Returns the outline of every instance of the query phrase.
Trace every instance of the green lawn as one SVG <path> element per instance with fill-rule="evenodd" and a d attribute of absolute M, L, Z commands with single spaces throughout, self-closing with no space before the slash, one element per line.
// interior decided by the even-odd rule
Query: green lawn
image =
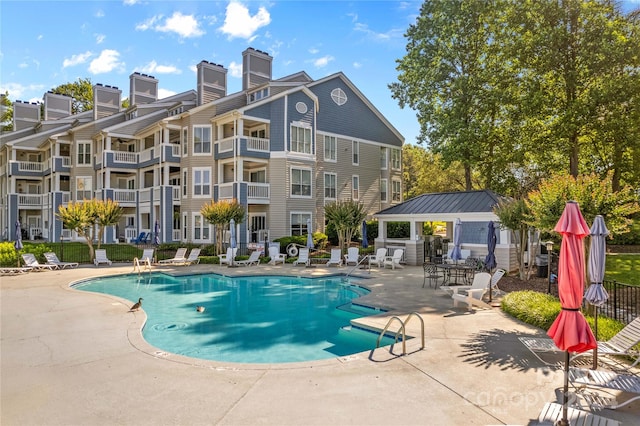
<path fill-rule="evenodd" d="M 608 253 L 606 259 L 605 280 L 617 281 L 623 283 L 640 286 L 640 255 L 636 254 L 630 254 Z"/>

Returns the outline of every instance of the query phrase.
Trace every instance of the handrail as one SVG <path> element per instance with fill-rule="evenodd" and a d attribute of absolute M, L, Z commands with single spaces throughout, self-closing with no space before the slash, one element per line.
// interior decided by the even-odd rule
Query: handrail
<path fill-rule="evenodd" d="M 397 320 L 400 322 L 401 326 L 400 330 L 402 331 L 402 355 L 406 355 L 406 342 L 405 335 L 406 337 L 405 329 L 405 325 L 403 321 L 397 316 L 392 316 L 387 323 L 387 324 L 377 339 L 376 348 L 379 348 L 381 338 L 382 338 L 393 321 L 393 320 Z M 395 341 L 397 344 L 398 333 L 397 331 L 395 337 Z"/>
<path fill-rule="evenodd" d="M 370 259 L 369 255 L 367 255 L 360 259 L 359 261 L 352 269 L 345 274 L 345 277 L 347 277 L 355 270 L 366 260 Z M 369 274 L 371 270 L 370 267 L 370 262 L 369 264 Z"/>
<path fill-rule="evenodd" d="M 420 314 L 416 312 L 411 312 L 407 317 L 405 321 L 402 321 L 398 316 L 394 316 L 389 319 L 386 325 L 380 334 L 377 340 L 376 348 L 379 348 L 380 342 L 382 338 L 385 334 L 389 327 L 395 320 L 399 321 L 401 325 L 400 329 L 395 335 L 395 341 L 397 344 L 398 335 L 399 331 L 403 331 L 402 332 L 402 355 L 406 355 L 406 325 L 410 320 L 414 316 L 420 320 L 421 324 L 421 350 L 425 348 L 425 340 L 424 325 L 424 321 Z"/>
<path fill-rule="evenodd" d="M 149 258 L 147 258 L 143 259 L 142 265 L 143 265 L 141 270 L 141 263 L 139 258 L 135 257 L 133 261 L 133 268 L 134 268 L 132 272 L 134 272 L 137 270 L 139 276 L 141 274 L 143 270 L 147 270 L 151 275 L 151 263 Z"/>

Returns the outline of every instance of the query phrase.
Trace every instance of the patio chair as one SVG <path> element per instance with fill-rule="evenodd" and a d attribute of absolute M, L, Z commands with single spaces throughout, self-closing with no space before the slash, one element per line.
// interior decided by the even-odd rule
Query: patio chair
<path fill-rule="evenodd" d="M 101 264 L 106 264 L 111 265 L 112 263 L 107 257 L 105 249 L 96 249 L 95 251 L 95 255 L 94 262 L 95 266 L 99 266 Z"/>
<path fill-rule="evenodd" d="M 327 263 L 326 264 L 327 266 L 336 265 L 334 266 L 339 266 L 342 264 L 342 260 L 341 249 L 337 248 L 332 248 L 331 251 L 331 257 Z"/>
<path fill-rule="evenodd" d="M 499 296 L 503 294 L 503 293 L 499 288 L 497 284 L 504 275 L 507 272 L 503 269 L 497 269 L 493 274 L 491 278 L 490 286 L 492 294 L 492 296 Z"/>
<path fill-rule="evenodd" d="M 567 414 L 567 418 L 572 426 L 591 426 L 595 425 L 602 426 L 618 426 L 622 425 L 619 421 L 603 417 L 590 412 L 568 407 Z M 532 423 L 539 426 L 551 426 L 556 425 L 558 421 L 562 418 L 563 410 L 562 404 L 554 403 L 546 403 L 540 413 L 538 419 L 538 423 Z"/>
<path fill-rule="evenodd" d="M 484 272 L 475 274 L 472 286 L 448 286 L 451 290 L 453 292 L 451 296 L 454 303 L 454 307 L 458 307 L 459 302 L 467 303 L 467 307 L 470 311 L 474 306 L 485 308 L 490 308 L 490 306 L 482 300 L 483 296 L 488 292 L 491 278 L 491 274 Z"/>
<path fill-rule="evenodd" d="M 0 275 L 14 275 L 27 273 L 32 271 L 34 269 L 30 267 L 0 267 Z"/>
<path fill-rule="evenodd" d="M 79 262 L 63 262 L 58 259 L 57 255 L 53 252 L 46 252 L 48 253 L 44 253 L 44 255 L 47 261 L 47 264 L 52 265 L 56 265 L 60 269 L 70 268 L 74 268 L 79 266 Z"/>
<path fill-rule="evenodd" d="M 132 243 L 134 243 L 137 245 L 142 243 L 146 243 L 148 238 L 148 234 L 145 232 L 140 232 L 139 236 L 136 239 L 132 240 Z"/>
<path fill-rule="evenodd" d="M 142 262 L 146 262 L 148 260 L 151 264 L 153 261 L 155 249 L 153 248 L 143 249 L 143 253 L 142 256 L 138 259 Z"/>
<path fill-rule="evenodd" d="M 228 247 L 226 253 L 224 254 L 220 254 L 219 257 L 219 261 L 220 265 L 225 264 L 230 265 L 235 262 L 234 261 L 235 257 L 237 253 L 237 248 L 234 248 Z"/>
<path fill-rule="evenodd" d="M 383 264 L 386 269 L 387 266 L 393 268 L 391 269 L 399 268 L 403 268 L 403 266 L 399 263 L 402 259 L 404 253 L 404 249 L 395 249 L 393 255 L 391 256 L 386 256 L 384 261 Z"/>
<path fill-rule="evenodd" d="M 436 265 L 432 263 L 424 263 L 423 266 L 424 275 L 423 278 L 423 289 L 427 281 L 429 282 L 429 286 L 430 288 L 433 282 L 435 288 L 438 280 L 442 278 L 442 277 L 438 272 Z"/>
<path fill-rule="evenodd" d="M 27 267 L 31 267 L 34 271 L 54 270 L 60 268 L 56 265 L 44 264 L 40 264 L 33 253 L 26 253 L 21 255 Z"/>
<path fill-rule="evenodd" d="M 632 348 L 640 343 L 640 317 L 637 317 L 610 339 L 606 341 L 598 341 L 598 346 L 597 350 L 598 356 L 628 356 L 635 359 L 628 368 L 636 366 L 640 361 L 640 354 Z M 552 353 L 560 351 L 551 338 L 519 337 L 519 340 L 540 360 L 545 363 L 548 363 L 540 357 L 540 353 Z M 592 356 L 592 351 L 585 352 L 572 355 L 576 358 L 587 355 Z"/>
<path fill-rule="evenodd" d="M 187 261 L 186 260 L 187 248 L 185 247 L 180 247 L 182 248 L 178 248 L 173 258 L 161 260 L 161 261 L 157 262 L 162 265 L 178 263 Z"/>
<path fill-rule="evenodd" d="M 359 261 L 359 248 L 357 247 L 349 247 L 346 255 L 344 255 L 345 260 L 344 261 L 345 265 L 358 265 Z"/>
<path fill-rule="evenodd" d="M 286 260 L 286 254 L 281 253 L 279 252 L 279 248 L 276 246 L 271 246 L 268 251 L 269 253 L 270 260 L 269 264 L 273 265 L 277 265 L 278 262 L 284 264 Z"/>
<path fill-rule="evenodd" d="M 294 267 L 295 266 L 299 264 L 304 264 L 305 266 L 309 266 L 310 262 L 309 255 L 309 248 L 300 248 L 298 257 L 293 263 Z"/>
<path fill-rule="evenodd" d="M 569 371 L 569 382 L 588 403 L 593 410 L 599 410 L 604 408 L 615 409 L 629 404 L 636 400 L 640 399 L 640 377 L 633 374 L 620 374 L 608 371 L 576 368 L 571 367 Z M 599 390 L 616 391 L 637 395 L 621 400 L 603 396 L 599 393 L 590 393 L 586 392 L 587 388 L 594 388 Z"/>
<path fill-rule="evenodd" d="M 261 251 L 259 250 L 254 250 L 250 255 L 248 259 L 244 260 L 237 261 L 233 262 L 237 265 L 246 266 L 258 265 L 260 261 L 259 259 L 260 257 Z"/>
<path fill-rule="evenodd" d="M 182 261 L 176 261 L 172 263 L 175 265 L 184 266 L 188 266 L 192 264 L 198 264 L 199 262 L 199 257 L 201 250 L 200 248 L 192 248 L 188 256 Z"/>
<path fill-rule="evenodd" d="M 370 264 L 375 264 L 379 267 L 383 267 L 385 258 L 386 256 L 386 248 L 382 247 L 383 248 L 378 248 L 375 255 L 370 256 L 369 260 Z"/>

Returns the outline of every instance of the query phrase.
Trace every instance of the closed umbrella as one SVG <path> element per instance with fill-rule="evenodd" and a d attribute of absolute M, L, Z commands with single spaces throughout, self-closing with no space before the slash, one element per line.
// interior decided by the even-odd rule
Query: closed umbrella
<path fill-rule="evenodd" d="M 237 247 L 236 236 L 236 231 L 235 220 L 232 218 L 230 221 L 230 245 L 231 249 L 234 249 Z M 233 250 L 232 251 L 232 255 L 229 261 L 229 265 L 233 267 L 233 261 L 234 257 L 233 254 Z"/>
<path fill-rule="evenodd" d="M 367 227 L 366 221 L 363 221 L 362 224 L 362 248 L 368 248 L 368 244 Z"/>
<path fill-rule="evenodd" d="M 14 246 L 17 252 L 23 249 L 21 230 L 21 225 L 19 220 L 17 220 L 15 224 L 15 239 Z M 20 261 L 18 256 L 18 268 L 20 265 Z"/>
<path fill-rule="evenodd" d="M 462 225 L 461 221 L 458 217 L 454 224 L 454 246 L 452 250 L 451 258 L 455 261 L 462 260 L 461 243 L 461 239 Z"/>
<path fill-rule="evenodd" d="M 598 308 L 604 305 L 608 299 L 608 294 L 603 285 L 605 267 L 606 245 L 606 237 L 609 233 L 602 216 L 597 214 L 590 230 L 590 245 L 588 263 L 588 271 L 591 283 L 585 292 L 585 300 L 595 307 L 594 311 L 595 335 L 596 341 L 598 337 Z M 596 369 L 598 364 L 597 357 L 597 346 L 593 354 L 593 368 Z"/>
<path fill-rule="evenodd" d="M 573 201 L 568 201 L 563 212 L 554 230 L 562 235 L 562 239 L 558 267 L 558 291 L 561 304 L 561 311 L 547 333 L 553 340 L 557 347 L 565 352 L 565 366 L 564 383 L 562 425 L 568 425 L 567 415 L 568 403 L 568 380 L 570 352 L 581 353 L 593 349 L 597 346 L 596 340 L 586 320 L 580 311 L 584 292 L 584 284 L 585 268 L 583 238 L 591 232 L 580 211 L 578 204 Z"/>
<path fill-rule="evenodd" d="M 497 267 L 497 264 L 495 256 L 495 249 L 497 241 L 495 230 L 495 225 L 493 221 L 489 221 L 488 226 L 487 243 L 488 253 L 485 259 L 485 266 L 490 273 L 493 269 Z M 489 301 L 492 301 L 492 290 L 489 293 Z"/>
<path fill-rule="evenodd" d="M 154 237 L 154 243 L 155 245 L 159 245 L 160 243 L 160 228 L 159 223 L 156 219 L 155 223 L 154 232 L 155 236 Z"/>
<path fill-rule="evenodd" d="M 311 219 L 307 219 L 307 238 L 306 247 L 313 250 L 314 246 L 312 235 L 311 224 Z"/>

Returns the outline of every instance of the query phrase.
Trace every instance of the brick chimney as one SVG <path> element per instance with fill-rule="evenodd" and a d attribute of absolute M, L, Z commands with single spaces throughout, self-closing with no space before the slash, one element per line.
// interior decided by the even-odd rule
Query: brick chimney
<path fill-rule="evenodd" d="M 198 97 L 197 104 L 202 105 L 223 97 L 227 95 L 227 74 L 228 70 L 221 65 L 203 60 L 197 66 L 197 95 Z"/>
<path fill-rule="evenodd" d="M 242 81 L 242 90 L 249 90 L 272 80 L 272 62 L 273 58 L 265 52 L 248 47 L 242 54 L 243 56 Z"/>

